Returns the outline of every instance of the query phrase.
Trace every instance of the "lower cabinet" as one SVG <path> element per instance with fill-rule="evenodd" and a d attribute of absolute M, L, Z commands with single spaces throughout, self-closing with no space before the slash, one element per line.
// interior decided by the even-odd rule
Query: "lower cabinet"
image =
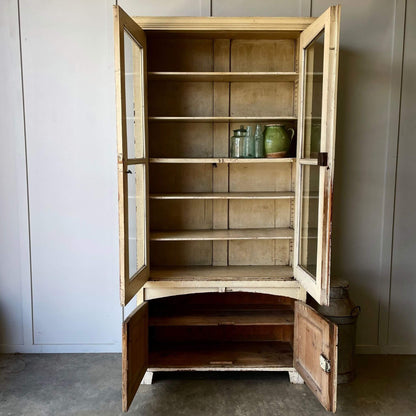
<path fill-rule="evenodd" d="M 123 410 L 127 411 L 146 371 L 198 370 L 203 371 L 227 370 L 268 371 L 297 371 L 318 399 L 327 410 L 336 412 L 337 344 L 337 326 L 327 320 L 303 302 L 286 297 L 254 293 L 234 292 L 230 293 L 208 293 L 174 296 L 151 300 L 138 306 L 123 324 Z"/>

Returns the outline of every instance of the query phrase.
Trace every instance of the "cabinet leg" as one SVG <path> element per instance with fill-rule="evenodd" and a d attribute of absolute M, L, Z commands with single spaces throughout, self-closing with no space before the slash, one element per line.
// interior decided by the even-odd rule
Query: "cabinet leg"
<path fill-rule="evenodd" d="M 293 370 L 288 372 L 289 375 L 290 383 L 295 384 L 304 384 L 304 380 L 303 379 L 300 375 L 296 370 Z"/>
<path fill-rule="evenodd" d="M 151 385 L 152 383 L 153 376 L 153 372 L 147 371 L 146 372 L 141 382 L 141 384 L 147 385 Z"/>

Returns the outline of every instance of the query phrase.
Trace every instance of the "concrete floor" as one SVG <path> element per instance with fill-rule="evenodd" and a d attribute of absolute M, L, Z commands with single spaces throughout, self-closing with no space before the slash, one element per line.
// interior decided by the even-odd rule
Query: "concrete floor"
<path fill-rule="evenodd" d="M 107 416 L 121 415 L 121 358 L 119 354 L 67 354 L 19 355 L 0 355 L 0 415 L 58 416 L 62 415 L 81 416 Z M 153 385 L 142 385 L 127 415 L 154 416 L 198 415 L 221 416 L 280 416 L 307 416 L 328 415 L 305 385 L 290 385 L 287 373 L 160 373 L 155 375 Z M 339 385 L 337 415 L 365 416 L 372 415 L 416 415 L 416 356 L 359 356 L 357 360 L 357 379 L 349 385 Z"/>

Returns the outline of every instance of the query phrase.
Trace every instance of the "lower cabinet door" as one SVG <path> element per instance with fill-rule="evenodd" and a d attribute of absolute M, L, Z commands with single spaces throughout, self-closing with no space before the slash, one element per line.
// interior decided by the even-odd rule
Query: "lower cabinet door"
<path fill-rule="evenodd" d="M 123 323 L 122 336 L 122 408 L 125 413 L 128 409 L 134 398 L 143 377 L 148 367 L 148 305 L 145 301 L 131 313 Z"/>
<path fill-rule="evenodd" d="M 294 341 L 293 356 L 295 368 L 318 399 L 327 411 L 336 412 L 337 388 L 337 365 L 338 343 L 338 329 L 337 325 L 331 322 L 305 303 L 300 301 L 295 301 Z"/>

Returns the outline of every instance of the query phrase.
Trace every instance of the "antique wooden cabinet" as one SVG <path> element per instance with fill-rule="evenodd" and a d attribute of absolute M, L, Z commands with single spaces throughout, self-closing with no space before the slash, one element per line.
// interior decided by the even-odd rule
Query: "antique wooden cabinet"
<path fill-rule="evenodd" d="M 123 323 L 123 411 L 128 409 L 146 372 L 181 370 L 231 370 L 288 371 L 292 382 L 306 382 L 327 410 L 336 411 L 337 328 L 305 304 L 307 292 L 321 304 L 329 303 L 331 204 L 333 185 L 340 6 L 333 6 L 318 18 L 129 17 L 121 8 L 114 6 L 120 232 L 120 271 L 121 305 L 126 305 L 136 294 L 139 305 Z M 233 128 L 258 124 L 280 124 L 296 128 L 297 145 L 289 158 L 234 159 L 229 157 L 229 141 Z"/>

